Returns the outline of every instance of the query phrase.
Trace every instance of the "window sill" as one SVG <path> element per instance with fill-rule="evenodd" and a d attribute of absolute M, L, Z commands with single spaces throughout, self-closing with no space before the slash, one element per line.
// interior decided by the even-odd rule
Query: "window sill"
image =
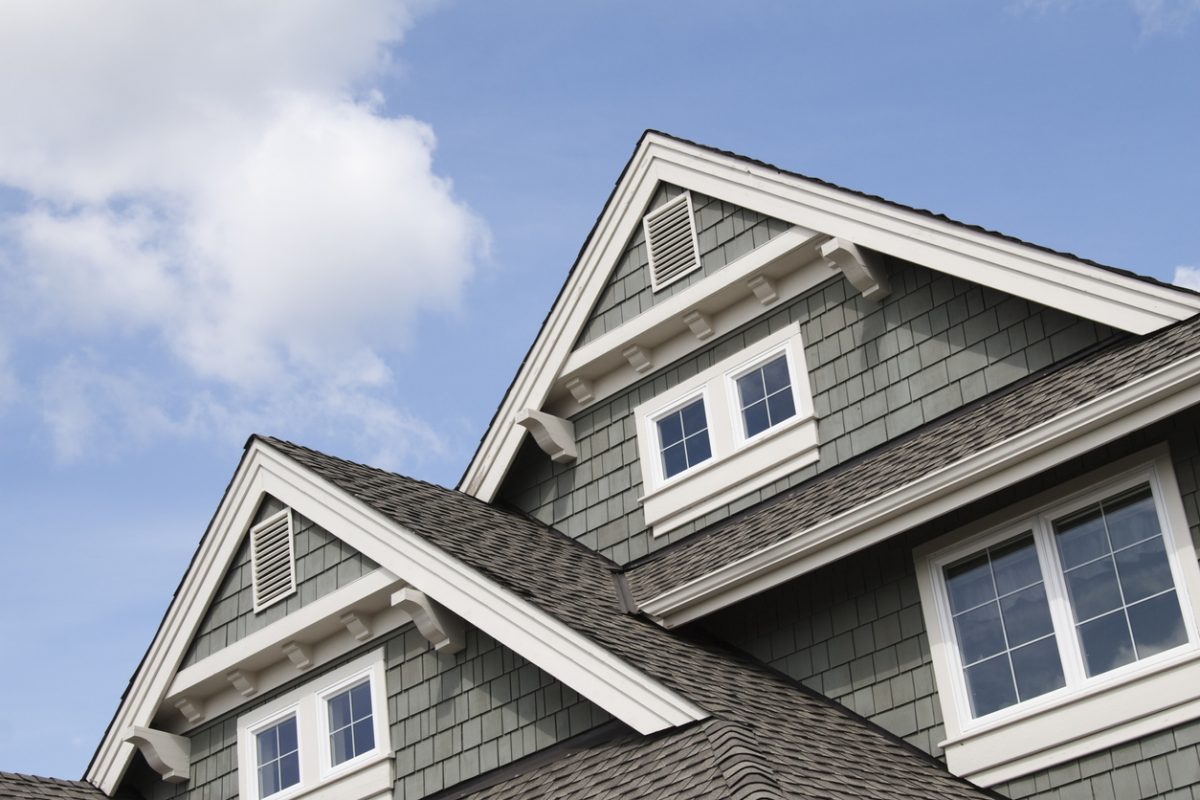
<path fill-rule="evenodd" d="M 1014 717 L 1010 717 L 965 732 L 942 743 L 948 767 L 954 773 L 983 786 L 991 786 L 1149 734 L 1200 716 L 1200 698 L 1194 688 L 1200 684 L 1200 649 L 1191 647 L 1119 681 L 1101 682 Z"/>
<path fill-rule="evenodd" d="M 768 485 L 817 460 L 819 456 L 816 420 L 808 417 L 749 441 L 732 453 L 696 467 L 665 483 L 642 497 L 645 520 L 656 537 L 697 519 L 755 490 Z"/>

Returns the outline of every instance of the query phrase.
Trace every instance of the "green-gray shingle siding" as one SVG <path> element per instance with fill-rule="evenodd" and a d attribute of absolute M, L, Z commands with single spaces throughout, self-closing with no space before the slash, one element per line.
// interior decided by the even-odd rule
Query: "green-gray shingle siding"
<path fill-rule="evenodd" d="M 249 536 L 243 541 L 186 654 L 181 667 L 187 667 L 248 635 L 300 609 L 309 603 L 346 585 L 377 568 L 376 564 L 303 516 L 293 511 L 294 539 L 297 591 L 289 597 L 256 614 L 254 610 Z M 267 495 L 254 517 L 253 525 L 286 507 L 276 499 Z"/>
<path fill-rule="evenodd" d="M 791 227 L 787 223 L 692 191 L 693 210 L 701 268 L 656 292 L 652 291 L 643 227 L 638 224 L 575 346 L 581 346 L 612 330 L 712 274 Z M 661 183 L 646 211 L 652 210 L 682 193 L 683 188 Z"/>
<path fill-rule="evenodd" d="M 882 304 L 864 300 L 842 277 L 836 277 L 800 297 L 764 312 L 758 319 L 574 417 L 580 458 L 572 465 L 556 465 L 527 439 L 501 490 L 499 497 L 620 563 L 636 559 L 775 494 L 986 394 L 1113 335 L 1110 328 L 905 262 L 888 259 L 893 292 Z M 639 498 L 643 491 L 636 446 L 633 408 L 793 322 L 800 322 L 818 422 L 820 461 L 665 535 L 653 538 L 646 527 Z"/>
<path fill-rule="evenodd" d="M 937 745 L 945 736 L 914 568 L 913 547 L 1041 491 L 1160 442 L 1168 441 L 1192 539 L 1200 546 L 1200 411 L 1189 411 L 956 512 L 731 607 L 698 623 L 715 635 L 837 701 L 936 757 L 943 755 Z M 1010 797 L 1044 800 L 1084 797 L 1095 787 L 1099 797 L 1189 797 L 1199 781 L 1190 769 L 1200 735 L 1200 723 L 1191 723 L 1011 782 L 1000 788 Z"/>

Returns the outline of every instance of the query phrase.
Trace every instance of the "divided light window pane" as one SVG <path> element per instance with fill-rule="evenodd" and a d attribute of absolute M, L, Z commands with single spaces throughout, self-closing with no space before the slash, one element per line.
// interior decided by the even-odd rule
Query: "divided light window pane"
<path fill-rule="evenodd" d="M 357 685 L 328 699 L 331 765 L 336 766 L 358 756 L 373 750 L 375 746 L 372 706 L 369 680 Z"/>
<path fill-rule="evenodd" d="M 746 438 L 749 438 L 795 415 L 796 411 L 786 356 L 781 355 L 762 366 L 738 378 L 737 383 Z"/>
<path fill-rule="evenodd" d="M 657 425 L 664 478 L 669 478 L 712 457 L 703 398 L 699 398 L 687 405 L 659 419 Z"/>
<path fill-rule="evenodd" d="M 300 779 L 297 728 L 296 718 L 292 716 L 256 734 L 258 762 L 259 797 L 264 798 L 282 791 L 298 783 Z"/>
<path fill-rule="evenodd" d="M 945 567 L 945 582 L 973 715 L 979 717 L 1064 686 L 1065 680 L 1032 531 Z"/>
<path fill-rule="evenodd" d="M 1150 485 L 1145 484 L 1054 521 L 1053 528 L 1076 629 L 1088 676 L 1097 675 L 1186 643 L 1187 637 Z"/>

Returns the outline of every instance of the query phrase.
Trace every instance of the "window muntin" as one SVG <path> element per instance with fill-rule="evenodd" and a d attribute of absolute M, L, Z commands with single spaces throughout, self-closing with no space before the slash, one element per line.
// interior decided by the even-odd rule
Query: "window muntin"
<path fill-rule="evenodd" d="M 946 624 L 942 626 L 954 650 L 956 679 L 970 712 L 965 717 L 977 720 L 1038 697 L 1082 687 L 1195 640 L 1181 612 L 1181 579 L 1168 551 L 1169 542 L 1156 481 L 1145 471 L 1072 502 L 1058 505 L 991 535 L 989 542 L 937 558 L 940 592 Z M 1044 597 L 1053 631 L 1047 631 L 1039 597 Z"/>
<path fill-rule="evenodd" d="M 750 438 L 796 415 L 796 407 L 786 354 L 781 354 L 735 379 L 745 438 Z"/>
<path fill-rule="evenodd" d="M 1066 685 L 1046 593 L 1032 532 L 1028 532 L 946 567 L 943 572 L 972 714 L 979 717 Z"/>
<path fill-rule="evenodd" d="M 704 398 L 700 397 L 656 419 L 663 478 L 668 479 L 710 458 L 712 454 Z"/>
<path fill-rule="evenodd" d="M 1087 675 L 1094 676 L 1179 646 L 1188 640 L 1152 492 L 1147 484 L 1091 505 L 1053 522 L 1055 540 Z"/>
<path fill-rule="evenodd" d="M 375 736 L 370 681 L 366 680 L 327 699 L 330 756 L 331 766 L 336 766 L 375 749 Z"/>
<path fill-rule="evenodd" d="M 299 783 L 300 779 L 300 759 L 296 716 L 294 714 L 255 734 L 257 778 L 260 798 L 264 798 L 274 795 Z"/>

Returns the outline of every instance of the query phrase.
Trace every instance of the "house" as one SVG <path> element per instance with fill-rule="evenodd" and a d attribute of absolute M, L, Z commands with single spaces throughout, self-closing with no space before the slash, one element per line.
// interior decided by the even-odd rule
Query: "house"
<path fill-rule="evenodd" d="M 957 798 L 1200 797 L 1200 565 L 1197 561 L 1200 385 L 1200 295 L 1166 284 L 659 133 L 647 131 L 635 150 L 455 491 L 254 435 L 85 775 L 85 784 L 0 775 L 0 794 L 13 797 L 230 798 Z"/>

